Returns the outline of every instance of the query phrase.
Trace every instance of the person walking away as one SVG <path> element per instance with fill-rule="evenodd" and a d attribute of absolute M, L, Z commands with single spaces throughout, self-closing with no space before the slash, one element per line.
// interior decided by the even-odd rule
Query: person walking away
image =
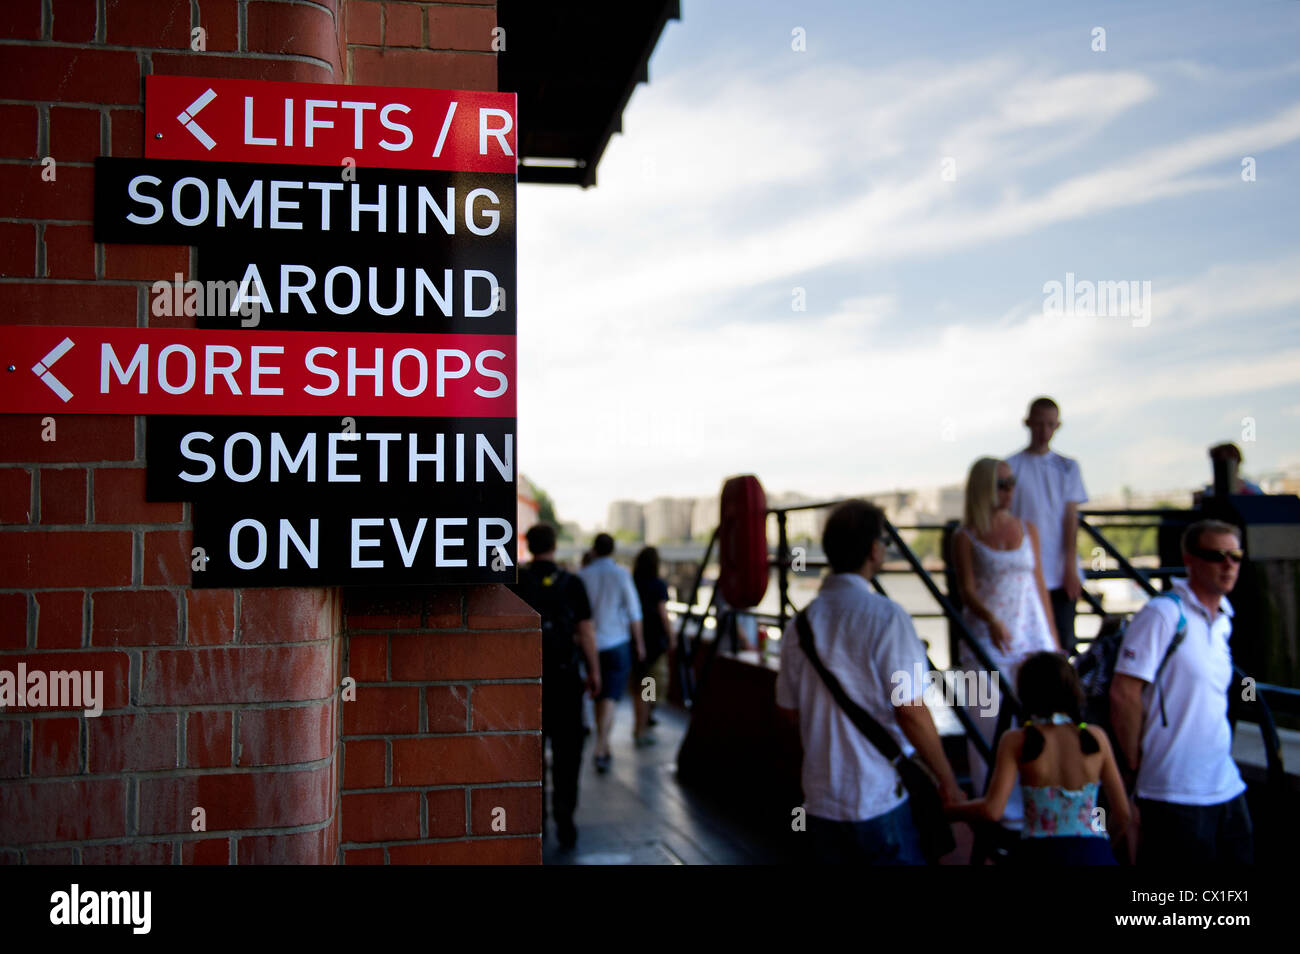
<path fill-rule="evenodd" d="M 662 672 L 664 667 L 657 665 L 667 651 L 676 651 L 676 635 L 669 619 L 667 608 L 668 593 L 666 584 L 660 576 L 659 554 L 655 547 L 644 547 L 634 560 L 633 577 L 641 608 L 645 657 L 635 668 L 632 688 L 636 717 L 634 736 L 637 747 L 654 744 L 657 740 L 651 730 L 654 702 L 645 698 L 644 679 L 654 679 L 653 687 L 655 700 L 661 688 L 667 688 L 666 673 Z"/>
<path fill-rule="evenodd" d="M 1238 528 L 1219 520 L 1202 520 L 1187 527 L 1181 542 L 1188 577 L 1174 581 L 1171 592 L 1154 597 L 1129 621 L 1120 650 L 1110 691 L 1111 722 L 1119 745 L 1136 777 L 1134 790 L 1139 826 L 1137 864 L 1248 864 L 1253 862 L 1253 828 L 1244 793 L 1246 786 L 1232 755 L 1232 733 L 1228 718 L 1228 694 L 1235 680 L 1230 645 L 1233 609 L 1226 596 L 1234 588 L 1243 556 Z"/>
<path fill-rule="evenodd" d="M 593 544 L 594 560 L 579 572 L 590 599 L 601 673 L 601 688 L 596 700 L 597 736 L 594 759 L 598 773 L 607 773 L 612 760 L 609 741 L 616 705 L 622 699 L 627 686 L 633 662 L 645 658 L 640 602 L 630 573 L 613 560 L 614 542 L 610 534 L 602 533 L 595 537 Z"/>
<path fill-rule="evenodd" d="M 582 749 L 585 741 L 582 719 L 584 688 L 594 695 L 600 692 L 599 662 L 589 602 L 582 579 L 558 566 L 555 561 L 556 533 L 552 526 L 540 522 L 529 529 L 525 538 L 533 561 L 521 568 L 515 590 L 541 617 L 542 641 L 542 720 L 543 746 L 550 740 L 552 787 L 551 814 L 555 821 L 557 837 L 564 847 L 573 847 L 578 836 L 573 818 L 577 805 Z M 585 661 L 585 687 L 581 665 Z"/>
<path fill-rule="evenodd" d="M 964 800 L 928 709 L 922 701 L 925 685 L 914 685 L 913 673 L 929 670 L 925 650 L 905 609 L 873 591 L 869 582 L 885 561 L 884 514 L 876 505 L 856 499 L 839 504 L 827 518 L 822 542 L 831 569 L 817 595 L 804 612 L 816 651 L 826 669 L 840 682 L 845 693 L 893 736 L 906 755 L 917 751 L 938 778 L 940 796 L 945 805 Z M 797 726 L 804 747 L 801 773 L 807 829 L 813 859 L 823 863 L 858 863 L 888 865 L 919 865 L 925 862 L 906 793 L 897 771 L 843 710 L 800 645 L 797 620 L 789 622 L 780 641 L 780 666 L 776 687 L 776 703 Z"/>
<path fill-rule="evenodd" d="M 1035 525 L 1038 532 L 1044 580 L 1051 600 L 1054 622 L 1063 650 L 1069 655 L 1076 647 L 1075 625 L 1076 605 L 1082 593 L 1081 571 L 1077 552 L 1078 506 L 1088 500 L 1078 462 L 1050 450 L 1050 442 L 1061 425 L 1059 406 L 1050 397 L 1038 397 L 1031 403 L 1024 423 L 1031 434 L 1028 448 L 1006 458 L 1018 485 L 1010 506 L 1014 515 Z"/>
<path fill-rule="evenodd" d="M 1110 831 L 1122 840 L 1128 825 L 1128 800 L 1108 737 L 1102 728 L 1084 724 L 1081 714 L 1084 696 L 1075 672 L 1062 654 L 1041 651 L 1030 656 L 1020 665 L 1015 688 L 1027 717 L 1026 727 L 1008 730 L 999 741 L 994 770 L 985 797 L 951 807 L 950 818 L 969 821 L 995 821 L 1001 818 L 1019 775 L 1019 789 L 1024 808 L 1024 825 L 1015 863 L 1028 867 L 1116 864 Z M 1098 787 L 1105 791 L 1109 811 L 1099 808 Z"/>

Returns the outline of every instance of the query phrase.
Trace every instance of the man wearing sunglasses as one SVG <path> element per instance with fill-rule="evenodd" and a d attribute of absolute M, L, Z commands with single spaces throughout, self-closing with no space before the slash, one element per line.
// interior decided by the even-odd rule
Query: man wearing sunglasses
<path fill-rule="evenodd" d="M 1128 624 L 1116 664 L 1110 695 L 1112 728 L 1130 766 L 1136 770 L 1135 796 L 1140 826 L 1138 864 L 1250 864 L 1253 859 L 1253 830 L 1244 794 L 1246 786 L 1231 755 L 1232 740 L 1226 705 L 1234 673 L 1229 645 L 1233 610 L 1226 597 L 1236 582 L 1243 554 L 1239 529 L 1221 521 L 1205 520 L 1189 525 L 1181 541 L 1188 578 L 1175 580 L 1171 593 L 1153 598 Z"/>

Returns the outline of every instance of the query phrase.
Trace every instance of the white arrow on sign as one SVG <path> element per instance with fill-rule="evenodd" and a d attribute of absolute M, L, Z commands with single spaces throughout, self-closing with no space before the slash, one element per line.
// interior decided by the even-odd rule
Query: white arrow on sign
<path fill-rule="evenodd" d="M 56 362 L 69 350 L 75 345 L 70 337 L 66 337 L 39 362 L 31 370 L 66 403 L 74 395 L 48 368 Z"/>
<path fill-rule="evenodd" d="M 215 142 L 193 118 L 218 95 L 212 88 L 208 88 L 206 91 L 177 116 L 177 120 L 209 150 L 216 146 Z"/>

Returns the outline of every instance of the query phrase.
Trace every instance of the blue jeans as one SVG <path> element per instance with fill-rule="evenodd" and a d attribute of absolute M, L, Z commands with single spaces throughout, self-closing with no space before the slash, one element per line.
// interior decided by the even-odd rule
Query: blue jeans
<path fill-rule="evenodd" d="M 864 821 L 834 821 L 811 815 L 807 815 L 807 830 L 811 843 L 813 862 L 820 864 L 925 865 L 918 835 L 912 819 L 910 804 L 906 801 L 895 809 L 882 815 Z"/>
<path fill-rule="evenodd" d="M 601 690 L 597 697 L 598 700 L 611 699 L 616 702 L 621 701 L 625 693 L 632 666 L 632 648 L 630 641 L 598 652 L 601 675 Z"/>

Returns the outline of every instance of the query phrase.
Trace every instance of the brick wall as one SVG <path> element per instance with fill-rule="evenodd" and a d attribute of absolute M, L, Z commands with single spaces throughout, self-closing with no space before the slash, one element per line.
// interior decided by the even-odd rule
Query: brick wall
<path fill-rule="evenodd" d="M 416 596 L 421 612 L 388 618 L 375 600 L 353 594 L 369 608 L 353 649 L 336 589 L 190 590 L 191 506 L 144 501 L 144 420 L 123 416 L 7 415 L 0 445 L 0 670 L 102 671 L 105 713 L 98 718 L 42 707 L 0 712 L 0 861 L 36 863 L 261 863 L 338 861 L 341 832 L 349 846 L 348 860 L 539 860 L 540 754 L 535 707 L 539 659 L 537 623 L 501 588 L 438 589 Z M 496 74 L 490 43 L 496 5 L 256 0 L 4 0 L 0 13 L 0 324 L 192 325 L 193 319 L 150 316 L 149 285 L 192 272 L 190 248 L 95 244 L 92 240 L 93 158 L 143 154 L 143 76 L 154 74 L 492 89 Z M 366 675 L 355 703 L 338 701 L 343 654 Z M 506 808 L 506 833 L 479 824 L 481 812 Z M 206 50 L 191 50 L 192 30 L 200 26 Z M 383 782 L 373 773 L 379 744 L 383 746 Z M 196 830 L 195 808 L 203 808 L 207 830 Z"/>

